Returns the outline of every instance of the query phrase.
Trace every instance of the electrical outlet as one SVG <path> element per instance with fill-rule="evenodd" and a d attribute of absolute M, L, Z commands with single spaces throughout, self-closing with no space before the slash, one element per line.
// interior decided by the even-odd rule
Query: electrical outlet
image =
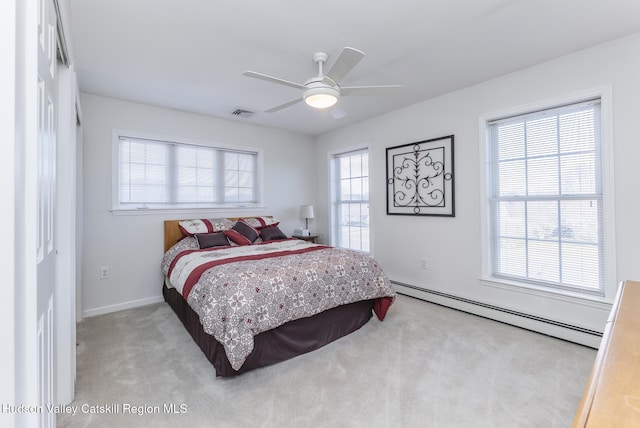
<path fill-rule="evenodd" d="M 427 260 L 426 258 L 422 258 L 420 264 L 420 269 L 425 270 L 427 269 Z"/>
<path fill-rule="evenodd" d="M 109 268 L 108 266 L 104 266 L 100 268 L 100 278 L 101 280 L 108 279 L 110 273 Z"/>

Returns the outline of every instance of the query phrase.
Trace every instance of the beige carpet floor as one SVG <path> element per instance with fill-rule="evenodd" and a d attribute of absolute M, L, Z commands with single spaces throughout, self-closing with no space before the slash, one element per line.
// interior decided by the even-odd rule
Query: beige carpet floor
<path fill-rule="evenodd" d="M 570 426 L 596 355 L 592 349 L 404 296 L 398 296 L 385 321 L 381 322 L 374 318 L 360 330 L 317 351 L 233 378 L 216 378 L 214 370 L 168 306 L 162 303 L 86 319 L 78 325 L 76 401 L 77 413 L 58 415 L 58 427 L 472 427 L 542 427 L 546 428 Z"/>

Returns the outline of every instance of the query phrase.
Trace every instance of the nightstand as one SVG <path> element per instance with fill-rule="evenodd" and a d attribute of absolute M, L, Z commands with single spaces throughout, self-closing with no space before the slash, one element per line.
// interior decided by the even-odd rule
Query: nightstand
<path fill-rule="evenodd" d="M 292 235 L 293 238 L 295 238 L 309 242 L 316 243 L 317 243 L 317 239 L 318 239 L 320 235 L 318 234 L 311 234 L 307 236 L 297 235 Z"/>

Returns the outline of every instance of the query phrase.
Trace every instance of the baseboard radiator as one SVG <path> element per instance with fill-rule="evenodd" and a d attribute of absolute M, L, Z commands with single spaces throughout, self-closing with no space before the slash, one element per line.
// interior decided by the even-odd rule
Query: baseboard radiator
<path fill-rule="evenodd" d="M 505 321 L 504 317 L 496 318 L 487 313 L 487 310 L 496 312 L 496 313 L 518 318 L 543 324 L 556 329 L 560 329 L 587 337 L 586 343 L 580 340 L 578 342 L 590 346 L 598 346 L 603 334 L 600 332 L 542 317 L 537 316 L 469 299 L 438 291 L 415 286 L 413 285 L 391 280 L 393 284 L 419 292 L 420 296 L 397 290 L 399 294 L 406 295 L 433 303 L 476 315 L 515 325 L 519 327 L 531 330 L 545 334 L 549 333 L 524 326 L 521 323 Z M 471 306 L 464 309 L 456 302 Z M 429 295 L 434 296 L 434 299 L 428 299 Z M 570 338 L 564 337 L 560 337 L 566 339 L 571 340 Z M 479 309 L 474 312 L 473 308 Z"/>

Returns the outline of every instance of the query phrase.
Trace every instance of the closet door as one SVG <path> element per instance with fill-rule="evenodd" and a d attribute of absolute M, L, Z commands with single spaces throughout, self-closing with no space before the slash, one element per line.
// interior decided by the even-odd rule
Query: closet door
<path fill-rule="evenodd" d="M 53 404 L 54 372 L 54 296 L 56 272 L 56 252 L 54 231 L 56 207 L 55 201 L 56 175 L 56 74 L 57 70 L 56 23 L 56 14 L 53 0 L 38 0 L 38 112 L 37 151 L 37 224 L 36 228 L 37 290 L 37 337 L 38 379 L 38 401 L 44 410 L 48 404 Z M 40 413 L 40 427 L 55 427 L 55 414 L 44 411 Z"/>

